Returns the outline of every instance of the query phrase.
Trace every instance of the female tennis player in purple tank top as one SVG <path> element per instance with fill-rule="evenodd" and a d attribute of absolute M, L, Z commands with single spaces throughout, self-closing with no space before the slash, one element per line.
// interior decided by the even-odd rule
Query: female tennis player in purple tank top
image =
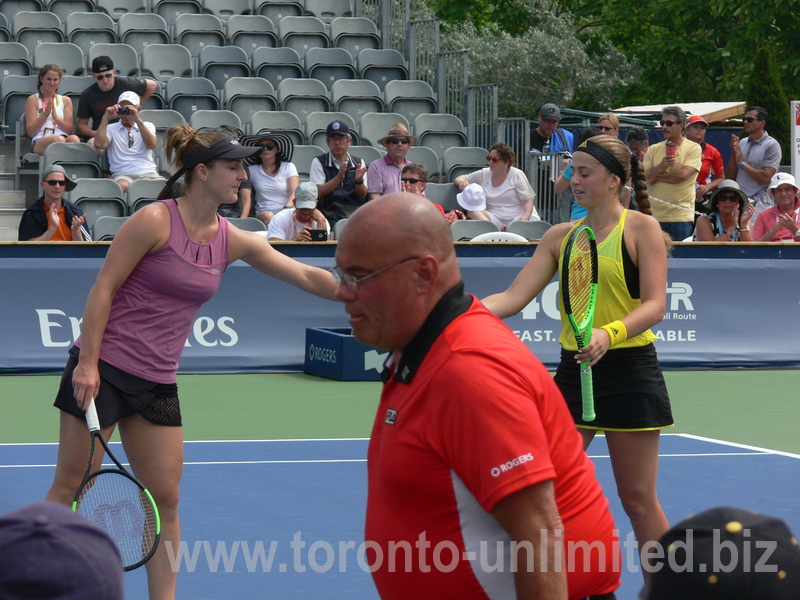
<path fill-rule="evenodd" d="M 55 404 L 61 411 L 59 451 L 55 477 L 47 499 L 70 505 L 83 477 L 89 449 L 89 433 L 82 413 L 94 397 L 104 435 L 107 439 L 117 425 L 133 473 L 153 495 L 160 512 L 162 528 L 161 543 L 154 557 L 146 564 L 150 599 L 167 600 L 174 598 L 177 575 L 169 566 L 166 542 L 176 548 L 180 538 L 178 511 L 179 484 L 183 463 L 183 442 L 176 380 L 179 358 L 200 306 L 215 294 L 227 265 L 240 259 L 261 271 L 315 295 L 332 300 L 337 287 L 328 271 L 302 264 L 274 250 L 261 236 L 231 226 L 216 214 L 220 204 L 236 203 L 240 184 L 247 179 L 242 159 L 261 153 L 261 147 L 245 147 L 217 130 L 196 131 L 187 126 L 174 126 L 166 133 L 166 156 L 179 169 L 167 183 L 160 202 L 155 202 L 132 215 L 116 235 L 87 299 L 81 335 L 72 349 Z M 186 195 L 169 200 L 171 185 L 184 174 Z"/>

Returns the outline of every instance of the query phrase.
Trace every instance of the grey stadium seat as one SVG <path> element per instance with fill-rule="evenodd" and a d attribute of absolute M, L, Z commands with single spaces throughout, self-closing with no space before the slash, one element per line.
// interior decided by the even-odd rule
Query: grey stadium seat
<path fill-rule="evenodd" d="M 443 172 L 447 181 L 453 182 L 456 177 L 481 169 L 487 166 L 487 152 L 484 148 L 478 147 L 453 147 L 445 149 L 442 158 L 443 164 Z"/>
<path fill-rule="evenodd" d="M 304 9 L 301 2 L 292 0 L 254 0 L 254 14 L 265 16 L 271 19 L 272 22 L 277 25 L 281 19 L 287 16 L 300 16 L 304 15 Z"/>
<path fill-rule="evenodd" d="M 442 157 L 446 149 L 455 146 L 466 146 L 467 140 L 464 126 L 458 117 L 448 114 L 433 114 L 425 113 L 417 116 L 414 122 L 414 132 L 418 139 L 418 144 L 427 146 L 436 152 L 438 156 Z"/>
<path fill-rule="evenodd" d="M 82 92 L 95 81 L 93 77 L 89 75 L 79 76 L 69 76 L 65 75 L 62 79 L 59 86 L 59 94 L 69 97 L 72 101 L 73 109 L 73 117 L 77 120 L 78 109 Z"/>
<path fill-rule="evenodd" d="M 36 92 L 36 86 L 38 79 L 38 75 L 7 75 L 0 83 L 0 100 L 2 100 L 2 113 L 3 137 L 7 140 L 13 140 L 16 136 L 16 124 L 25 111 L 25 105 L 28 97 Z"/>
<path fill-rule="evenodd" d="M 403 114 L 411 123 L 419 114 L 428 113 L 435 113 L 439 110 L 433 90 L 427 82 L 420 80 L 394 80 L 387 83 L 384 89 L 384 100 L 387 111 Z"/>
<path fill-rule="evenodd" d="M 411 147 L 406 157 L 410 161 L 424 165 L 428 170 L 429 181 L 433 181 L 437 182 L 441 181 L 441 161 L 437 154 L 428 147 L 416 145 Z"/>
<path fill-rule="evenodd" d="M 361 116 L 359 130 L 361 137 L 362 143 L 366 144 L 368 143 L 376 147 L 382 147 L 377 141 L 384 137 L 389 131 L 392 125 L 399 123 L 403 123 L 410 132 L 411 128 L 407 120 L 403 115 L 396 113 L 367 113 Z"/>
<path fill-rule="evenodd" d="M 304 58 L 306 76 L 322 81 L 329 91 L 336 80 L 347 79 L 356 79 L 356 73 L 352 57 L 347 50 L 340 48 L 310 48 Z"/>
<path fill-rule="evenodd" d="M 32 70 L 29 53 L 27 49 L 24 45 L 17 42 L 8 41 L 10 42 L 0 42 L 0 83 L 7 75 L 26 76 L 30 76 Z"/>
<path fill-rule="evenodd" d="M 147 0 L 96 0 L 96 9 L 107 14 L 117 22 L 123 14 L 134 13 L 145 13 L 147 6 Z"/>
<path fill-rule="evenodd" d="M 377 27 L 373 21 L 365 17 L 337 17 L 330 22 L 330 35 L 333 46 L 346 49 L 356 59 L 360 51 L 366 48 L 377 49 L 381 48 L 381 39 Z"/>
<path fill-rule="evenodd" d="M 330 111 L 330 102 L 326 86 L 320 81 L 313 79 L 288 78 L 281 81 L 276 90 L 279 105 L 282 110 L 292 112 L 302 119 L 306 117 L 311 113 L 317 111 Z"/>
<path fill-rule="evenodd" d="M 47 6 L 47 10 L 57 15 L 64 25 L 70 15 L 77 12 L 88 13 L 95 11 L 95 4 L 93 0 L 50 0 Z"/>
<path fill-rule="evenodd" d="M 373 146 L 355 145 L 351 145 L 349 149 L 350 153 L 363 159 L 367 165 L 374 161 L 379 159 L 386 155 L 385 151 Z"/>
<path fill-rule="evenodd" d="M 369 48 L 360 50 L 357 61 L 357 67 L 361 78 L 373 81 L 383 90 L 387 82 L 398 79 L 408 79 L 408 72 L 405 60 L 398 50 L 390 49 L 374 49 Z"/>
<path fill-rule="evenodd" d="M 118 17 L 118 37 L 120 42 L 130 45 L 140 57 L 145 47 L 154 44 L 167 44 L 171 42 L 166 21 L 160 15 L 149 13 L 145 14 L 135 13 L 124 13 Z"/>
<path fill-rule="evenodd" d="M 76 13 L 69 14 L 66 21 L 66 39 L 80 47 L 84 55 L 88 55 L 92 47 L 97 44 L 115 44 L 117 40 L 116 25 L 110 16 L 102 12 Z"/>
<path fill-rule="evenodd" d="M 235 46 L 206 46 L 201 49 L 198 62 L 198 74 L 212 81 L 217 90 L 222 90 L 229 79 L 236 77 L 250 77 L 250 67 L 248 58 L 244 50 Z"/>
<path fill-rule="evenodd" d="M 325 147 L 327 146 L 327 127 L 332 121 L 337 120 L 347 123 L 351 130 L 351 136 L 353 139 L 353 143 L 358 143 L 359 139 L 355 129 L 357 129 L 355 120 L 348 113 L 338 112 L 327 112 L 317 111 L 309 114 L 304 122 L 306 134 L 306 138 L 309 144 Z"/>
<path fill-rule="evenodd" d="M 204 11 L 209 12 L 224 22 L 229 20 L 231 17 L 248 13 L 251 11 L 251 0 L 202 0 L 202 4 Z"/>
<path fill-rule="evenodd" d="M 119 184 L 111 179 L 101 178 L 84 178 L 76 180 L 76 186 L 72 191 L 68 192 L 70 201 L 82 209 L 86 216 L 86 227 L 91 230 L 99 218 L 103 216 L 118 217 L 124 217 L 127 213 L 127 207 L 124 200 L 124 195 Z"/>
<path fill-rule="evenodd" d="M 384 112 L 384 105 L 380 88 L 373 81 L 356 79 L 342 79 L 333 83 L 331 90 L 331 97 L 333 110 L 347 113 L 358 122 L 364 114 L 371 112 Z"/>
<path fill-rule="evenodd" d="M 523 242 L 527 243 L 529 241 L 523 236 L 512 232 L 504 231 L 498 231 L 496 232 L 488 232 L 480 234 L 471 239 L 472 242 Z"/>
<path fill-rule="evenodd" d="M 323 147 L 315 145 L 295 145 L 292 162 L 295 166 L 302 181 L 308 180 L 312 159 L 327 152 L 327 146 Z"/>
<path fill-rule="evenodd" d="M 111 217 L 113 216 L 100 216 L 94 223 L 92 230 L 92 237 L 93 241 L 112 241 L 121 227 L 127 219 L 127 216 Z"/>
<path fill-rule="evenodd" d="M 240 229 L 256 232 L 261 231 L 267 231 L 267 226 L 259 219 L 252 217 L 243 217 L 239 218 L 226 218 L 230 223 Z"/>
<path fill-rule="evenodd" d="M 220 109 L 219 101 L 214 84 L 210 80 L 200 77 L 174 77 L 167 81 L 165 94 L 168 107 L 179 112 L 188 121 L 192 113 L 198 110 L 216 110 Z"/>
<path fill-rule="evenodd" d="M 292 140 L 295 145 L 302 144 L 306 142 L 301 122 L 298 116 L 293 113 L 286 111 L 260 111 L 252 115 L 249 130 L 252 135 L 264 131 L 279 131 L 287 134 Z"/>
<path fill-rule="evenodd" d="M 496 224 L 491 221 L 477 220 L 457 220 L 451 224 L 451 233 L 454 241 L 470 241 L 477 236 L 484 233 L 499 233 L 500 229 Z"/>
<path fill-rule="evenodd" d="M 425 194 L 428 199 L 435 203 L 439 204 L 444 208 L 445 212 L 456 209 L 463 210 L 458 204 L 456 197 L 459 192 L 458 187 L 450 183 L 428 183 L 425 189 Z"/>
<path fill-rule="evenodd" d="M 197 130 L 201 128 L 217 128 L 223 125 L 227 125 L 242 130 L 242 124 L 241 119 L 234 113 L 228 110 L 199 110 L 192 113 L 189 119 L 189 123 L 191 127 Z"/>
<path fill-rule="evenodd" d="M 64 36 L 61 22 L 58 16 L 51 12 L 43 12 L 23 11 L 16 14 L 13 19 L 12 30 L 13 39 L 24 45 L 31 54 L 39 44 L 46 42 L 64 42 Z"/>
<path fill-rule="evenodd" d="M 337 17 L 348 17 L 352 16 L 353 12 L 352 0 L 304 0 L 305 13 L 321 19 L 324 23 L 329 24 Z"/>
<path fill-rule="evenodd" d="M 193 75 L 193 62 L 189 49 L 176 44 L 151 44 L 144 47 L 141 56 L 141 71 L 143 75 L 151 76 L 162 84 L 173 78 L 187 78 Z"/>
<path fill-rule="evenodd" d="M 12 23 L 16 14 L 23 11 L 41 12 L 45 10 L 45 6 L 41 0 L 3 0 L 0 3 L 0 13 L 5 17 L 8 24 Z"/>
<path fill-rule="evenodd" d="M 251 58 L 251 72 L 253 76 L 262 77 L 269 81 L 276 89 L 284 79 L 295 78 L 302 78 L 304 74 L 300 55 L 291 48 L 279 47 L 275 48 L 267 47 L 261 47 L 254 51 Z"/>
<path fill-rule="evenodd" d="M 157 199 L 166 182 L 166 179 L 157 180 L 155 179 L 137 179 L 130 184 L 126 192 L 126 202 L 128 209 L 128 214 L 132 214 L 137 210 Z"/>
<path fill-rule="evenodd" d="M 122 76 L 137 76 L 139 73 L 138 56 L 134 48 L 128 44 L 118 43 L 107 44 L 105 43 L 99 43 L 91 46 L 88 53 L 87 60 L 87 72 L 91 72 L 91 63 L 94 58 L 98 56 L 108 56 L 112 59 L 116 71 Z"/>
<path fill-rule="evenodd" d="M 83 51 L 75 44 L 64 42 L 44 42 L 37 45 L 33 53 L 33 69 L 38 72 L 38 69 L 47 64 L 58 64 L 63 70 L 65 75 L 82 75 L 85 70 L 85 57 Z"/>
<path fill-rule="evenodd" d="M 257 48 L 264 47 L 276 47 L 278 43 L 274 25 L 270 19 L 262 15 L 237 15 L 230 16 L 226 24 L 226 34 L 229 44 L 242 48 L 250 59 Z"/>
<path fill-rule="evenodd" d="M 55 142 L 47 146 L 40 164 L 43 173 L 44 168 L 53 164 L 61 164 L 67 172 L 69 178 L 75 180 L 83 178 L 99 178 L 103 176 L 100 164 L 100 159 L 95 149 L 87 143 Z"/>
<path fill-rule="evenodd" d="M 260 111 L 268 111 L 277 110 L 277 102 L 272 84 L 267 79 L 256 77 L 232 77 L 225 82 L 223 90 L 223 107 L 239 115 L 243 123 L 250 123 L 252 115 Z"/>
<path fill-rule="evenodd" d="M 207 46 L 223 46 L 227 43 L 222 22 L 216 16 L 209 14 L 193 14 L 185 13 L 176 16 L 174 26 L 174 41 L 188 49 L 193 57 L 198 57 L 202 49 Z"/>
<path fill-rule="evenodd" d="M 203 10 L 199 0 L 154 0 L 153 12 L 163 17 L 169 26 L 174 26 L 178 16 L 182 14 L 201 14 Z"/>
<path fill-rule="evenodd" d="M 295 49 L 301 57 L 311 48 L 326 48 L 330 45 L 325 24 L 322 20 L 311 16 L 288 16 L 280 20 L 277 26 L 280 39 L 283 45 Z"/>
<path fill-rule="evenodd" d="M 518 221 L 513 221 L 506 226 L 506 231 L 521 235 L 530 241 L 534 241 L 539 240 L 552 225 L 546 221 Z"/>

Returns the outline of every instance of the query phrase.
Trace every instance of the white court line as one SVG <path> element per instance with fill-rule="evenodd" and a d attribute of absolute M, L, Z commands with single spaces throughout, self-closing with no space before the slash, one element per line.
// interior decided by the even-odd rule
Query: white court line
<path fill-rule="evenodd" d="M 781 451 L 763 448 L 755 446 L 743 444 L 701 436 L 690 434 L 681 433 L 677 434 L 672 434 L 691 439 L 707 442 L 715 443 L 723 445 L 773 454 L 784 456 L 797 459 L 800 459 L 800 454 L 792 453 Z"/>

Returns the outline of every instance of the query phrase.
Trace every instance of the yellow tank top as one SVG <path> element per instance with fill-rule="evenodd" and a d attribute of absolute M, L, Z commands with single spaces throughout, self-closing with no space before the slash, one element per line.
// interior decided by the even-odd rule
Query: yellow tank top
<path fill-rule="evenodd" d="M 598 244 L 598 265 L 599 271 L 597 301 L 593 327 L 596 328 L 621 319 L 641 304 L 641 300 L 632 298 L 628 290 L 625 278 L 622 257 L 623 232 L 627 212 L 627 208 L 622 214 L 616 226 L 602 242 Z M 561 312 L 562 330 L 558 341 L 566 350 L 577 351 L 577 343 L 562 308 Z M 652 343 L 657 339 L 650 329 L 615 346 L 613 349 L 645 346 Z M 559 273 L 561 272 L 565 245 L 572 230 L 583 225 L 584 219 L 580 219 L 565 237 L 561 245 L 559 260 Z"/>

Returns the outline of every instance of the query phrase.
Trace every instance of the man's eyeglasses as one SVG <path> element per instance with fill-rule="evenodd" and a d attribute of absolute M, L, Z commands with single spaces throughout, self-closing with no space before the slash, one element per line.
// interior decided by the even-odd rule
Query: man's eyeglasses
<path fill-rule="evenodd" d="M 498 157 L 496 157 L 489 155 L 487 155 L 487 161 L 493 163 L 497 163 L 501 161 L 502 160 Z"/>
<path fill-rule="evenodd" d="M 401 182 L 414 185 L 419 183 L 423 181 L 423 180 L 415 178 L 401 178 Z"/>
<path fill-rule="evenodd" d="M 276 144 L 272 142 L 268 142 L 264 144 L 259 144 L 259 146 L 266 149 L 267 150 L 273 150 L 276 148 Z"/>
<path fill-rule="evenodd" d="M 666 125 L 667 127 L 671 127 L 677 124 L 682 124 L 682 122 L 676 121 L 666 120 L 662 120 L 661 119 L 660 124 L 662 127 Z"/>
<path fill-rule="evenodd" d="M 352 292 L 359 292 L 359 285 L 368 279 L 395 267 L 410 261 L 419 259 L 421 257 L 413 256 L 390 265 L 384 268 L 364 276 L 360 277 L 345 273 L 338 266 L 330 269 L 336 284 L 338 285 L 343 282 Z"/>
<path fill-rule="evenodd" d="M 48 185 L 55 186 L 66 186 L 66 180 L 47 180 L 43 183 L 47 183 Z"/>
<path fill-rule="evenodd" d="M 104 78 L 109 79 L 113 77 L 113 73 L 111 72 L 107 72 L 107 73 L 95 75 L 95 77 L 98 81 L 102 81 Z"/>
<path fill-rule="evenodd" d="M 750 123 L 754 121 L 761 121 L 764 119 L 759 119 L 755 117 L 747 117 L 743 118 L 744 123 L 745 122 Z"/>
<path fill-rule="evenodd" d="M 387 141 L 391 144 L 399 144 L 408 145 L 410 142 L 410 140 L 406 138 L 392 138 Z"/>
<path fill-rule="evenodd" d="M 737 202 L 739 201 L 739 197 L 735 194 L 731 193 L 726 193 L 728 194 L 720 194 L 717 196 L 717 200 L 720 201 L 726 201 Z"/>

